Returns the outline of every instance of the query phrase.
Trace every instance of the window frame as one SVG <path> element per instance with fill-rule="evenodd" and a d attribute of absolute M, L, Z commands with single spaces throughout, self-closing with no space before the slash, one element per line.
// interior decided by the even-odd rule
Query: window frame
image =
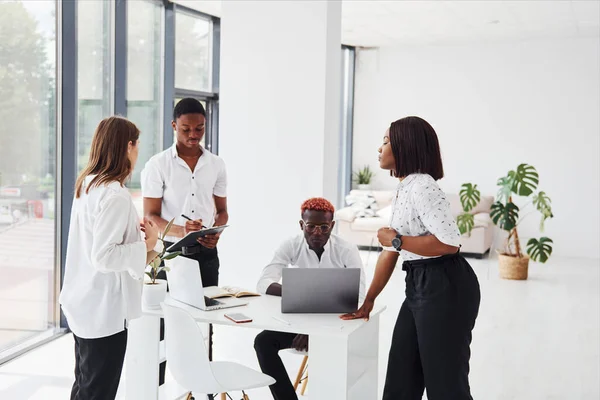
<path fill-rule="evenodd" d="M 216 152 L 218 148 L 218 120 L 220 33 L 220 18 L 209 15 L 166 0 L 140 0 L 162 6 L 162 41 L 161 45 L 162 61 L 161 65 L 162 121 L 163 130 L 162 139 L 162 150 L 173 145 L 173 133 L 171 125 L 174 98 L 183 95 L 194 97 L 206 102 L 208 125 L 206 142 L 212 152 Z M 57 188 L 56 205 L 57 231 L 56 248 L 57 276 L 56 289 L 57 299 L 64 280 L 66 250 L 70 218 L 72 193 L 77 175 L 77 139 L 78 121 L 77 106 L 78 102 L 77 89 L 77 1 L 69 2 L 54 0 L 57 5 L 56 27 L 57 81 L 57 132 L 62 133 L 57 136 Z M 175 87 L 175 25 L 176 11 L 211 20 L 211 70 L 212 92 L 191 91 Z M 111 73 L 113 78 L 111 91 L 111 103 L 115 114 L 127 116 L 127 0 L 116 0 L 111 11 Z M 68 324 L 57 300 L 54 307 L 62 332 L 68 331 Z"/>
<path fill-rule="evenodd" d="M 79 117 L 78 110 L 78 3 L 83 0 L 69 1 L 54 0 L 55 8 L 55 58 L 56 103 L 55 110 L 56 130 L 55 139 L 56 151 L 54 167 L 56 189 L 55 196 L 55 228 L 53 286 L 54 293 L 51 311 L 55 329 L 33 340 L 26 340 L 3 352 L 0 364 L 12 359 L 69 331 L 67 321 L 58 301 L 64 280 L 66 253 L 74 186 L 78 173 L 77 160 Z M 218 137 L 220 45 L 220 18 L 212 16 L 166 0 L 140 0 L 158 5 L 162 7 L 160 87 L 160 125 L 163 129 L 162 138 L 162 150 L 173 144 L 173 131 L 171 126 L 173 103 L 176 97 L 193 97 L 206 102 L 208 127 L 206 135 L 207 149 L 216 154 L 218 150 Z M 211 92 L 205 92 L 175 88 L 175 27 L 177 12 L 210 21 L 210 72 Z M 115 0 L 110 7 L 109 45 L 107 51 L 110 66 L 103 66 L 105 74 L 110 74 L 111 80 L 109 95 L 110 113 L 127 116 L 127 0 Z"/>
<path fill-rule="evenodd" d="M 340 134 L 339 173 L 338 178 L 339 184 L 339 188 L 338 208 L 345 206 L 345 198 L 352 189 L 353 128 L 354 110 L 354 97 L 355 79 L 356 57 L 356 48 L 351 46 L 342 45 L 342 60 L 341 109 Z"/>
<path fill-rule="evenodd" d="M 173 139 L 171 123 L 172 119 L 172 111 L 174 104 L 176 98 L 192 97 L 200 101 L 204 101 L 206 105 L 207 128 L 205 135 L 205 148 L 214 154 L 218 154 L 219 84 L 220 58 L 220 18 L 209 15 L 182 5 L 170 3 L 172 5 L 173 21 L 173 26 L 172 30 L 175 44 L 175 28 L 177 13 L 182 13 L 184 15 L 207 20 L 210 24 L 209 32 L 211 45 L 209 56 L 211 62 L 211 66 L 209 72 L 209 79 L 211 82 L 211 91 L 206 91 L 192 90 L 184 88 L 179 88 L 175 86 L 175 47 L 173 44 L 172 61 L 172 87 L 174 88 L 170 101 L 165 95 L 165 136 L 167 132 L 171 133 L 167 139 L 166 135 L 164 139 L 165 148 L 173 144 Z"/>

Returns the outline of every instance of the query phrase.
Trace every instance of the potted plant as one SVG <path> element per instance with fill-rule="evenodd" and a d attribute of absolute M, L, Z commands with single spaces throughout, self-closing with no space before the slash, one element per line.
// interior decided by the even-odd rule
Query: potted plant
<path fill-rule="evenodd" d="M 368 165 L 367 165 L 358 171 L 354 173 L 355 177 L 354 179 L 358 186 L 359 190 L 370 190 L 370 185 L 372 178 L 374 174 L 373 173 Z"/>
<path fill-rule="evenodd" d="M 153 250 L 149 252 L 147 258 L 149 267 L 145 273 L 149 278 L 149 280 L 145 280 L 142 295 L 142 299 L 145 306 L 150 309 L 156 309 L 160 308 L 160 303 L 164 301 L 166 295 L 167 283 L 165 279 L 157 279 L 158 274 L 163 271 L 169 271 L 168 267 L 164 266 L 164 260 L 169 260 L 179 256 L 181 252 L 166 253 L 165 239 L 175 220 L 173 218 L 167 225 L 162 234 L 160 234 L 158 239 L 162 244 L 162 250 L 160 253 Z"/>
<path fill-rule="evenodd" d="M 520 213 L 530 206 L 535 207 L 541 214 L 540 232 L 544 230 L 544 224 L 546 220 L 553 217 L 550 198 L 542 191 L 534 194 L 538 187 L 539 175 L 533 166 L 524 163 L 519 165 L 515 171 L 509 171 L 507 175 L 499 179 L 497 184 L 500 188 L 495 202 L 492 206 L 490 215 L 494 223 L 500 228 L 508 232 L 508 237 L 503 251 L 499 251 L 499 266 L 501 278 L 524 280 L 528 278 L 528 267 L 530 258 L 537 262 L 545 263 L 552 253 L 552 239 L 546 237 L 528 239 L 525 254 L 520 242 L 517 228 L 526 216 L 530 215 L 533 210 L 520 218 Z M 534 195 L 521 210 L 513 201 L 513 195 L 527 197 Z"/>
<path fill-rule="evenodd" d="M 463 209 L 463 212 L 457 216 L 457 225 L 462 236 L 466 234 L 470 236 L 470 234 L 474 226 L 474 215 L 470 213 L 479 203 L 481 199 L 481 194 L 476 185 L 469 183 L 464 183 L 461 187 L 459 194 L 461 205 Z"/>

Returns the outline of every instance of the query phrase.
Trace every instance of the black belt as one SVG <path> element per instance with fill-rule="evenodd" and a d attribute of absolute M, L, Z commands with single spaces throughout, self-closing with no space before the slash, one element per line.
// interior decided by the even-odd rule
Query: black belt
<path fill-rule="evenodd" d="M 402 266 L 402 270 L 407 271 L 408 269 L 429 267 L 427 268 L 436 267 L 440 267 L 445 265 L 449 261 L 456 259 L 456 258 L 460 257 L 459 252 L 451 254 L 433 258 L 422 259 L 416 260 L 408 260 L 403 262 Z"/>

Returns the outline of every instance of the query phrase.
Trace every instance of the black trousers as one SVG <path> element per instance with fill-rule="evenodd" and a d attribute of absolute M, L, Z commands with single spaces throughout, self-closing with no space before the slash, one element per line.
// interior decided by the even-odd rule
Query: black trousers
<path fill-rule="evenodd" d="M 127 342 L 127 330 L 104 338 L 84 339 L 73 335 L 75 340 L 75 382 L 73 386 L 70 399 L 75 400 L 115 400 L 123 366 Z"/>
<path fill-rule="evenodd" d="M 200 245 L 199 252 L 188 256 L 180 256 L 198 261 L 203 287 L 218 286 L 219 266 L 220 266 L 217 249 L 209 249 Z M 165 380 L 166 361 L 160 364 L 159 371 L 159 385 L 163 384 Z M 164 319 L 160 318 L 160 340 L 164 340 Z M 211 324 L 209 334 L 209 341 L 210 345 L 209 350 L 209 355 L 212 360 L 212 326 Z M 166 273 L 163 272 L 157 277 L 166 280 Z M 165 246 L 170 246 L 172 243 L 165 242 Z"/>
<path fill-rule="evenodd" d="M 389 357 L 383 400 L 420 400 L 426 387 L 428 400 L 472 400 L 468 377 L 469 369 L 471 334 L 478 313 L 480 301 L 480 291 L 477 277 L 468 262 L 459 254 L 432 259 L 403 262 L 403 268 L 406 272 L 406 299 L 401 308 L 394 330 Z"/>
<path fill-rule="evenodd" d="M 262 372 L 274 378 L 277 382 L 269 387 L 275 400 L 297 400 L 298 398 L 282 361 L 279 355 L 280 350 L 291 348 L 293 340 L 297 335 L 292 333 L 288 333 L 271 331 L 262 331 L 255 339 L 254 346 Z"/>

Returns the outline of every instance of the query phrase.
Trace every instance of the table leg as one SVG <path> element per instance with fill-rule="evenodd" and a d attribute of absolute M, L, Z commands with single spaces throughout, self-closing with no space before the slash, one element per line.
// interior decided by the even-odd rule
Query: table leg
<path fill-rule="evenodd" d="M 126 400 L 158 400 L 159 378 L 159 366 L 160 318 L 147 316 L 130 321 L 128 331 L 128 341 L 126 355 Z"/>
<path fill-rule="evenodd" d="M 357 400 L 376 399 L 378 387 L 379 318 L 379 316 L 375 316 L 367 323 L 347 337 L 310 334 L 309 341 L 310 380 L 309 395 L 311 400 Z"/>

